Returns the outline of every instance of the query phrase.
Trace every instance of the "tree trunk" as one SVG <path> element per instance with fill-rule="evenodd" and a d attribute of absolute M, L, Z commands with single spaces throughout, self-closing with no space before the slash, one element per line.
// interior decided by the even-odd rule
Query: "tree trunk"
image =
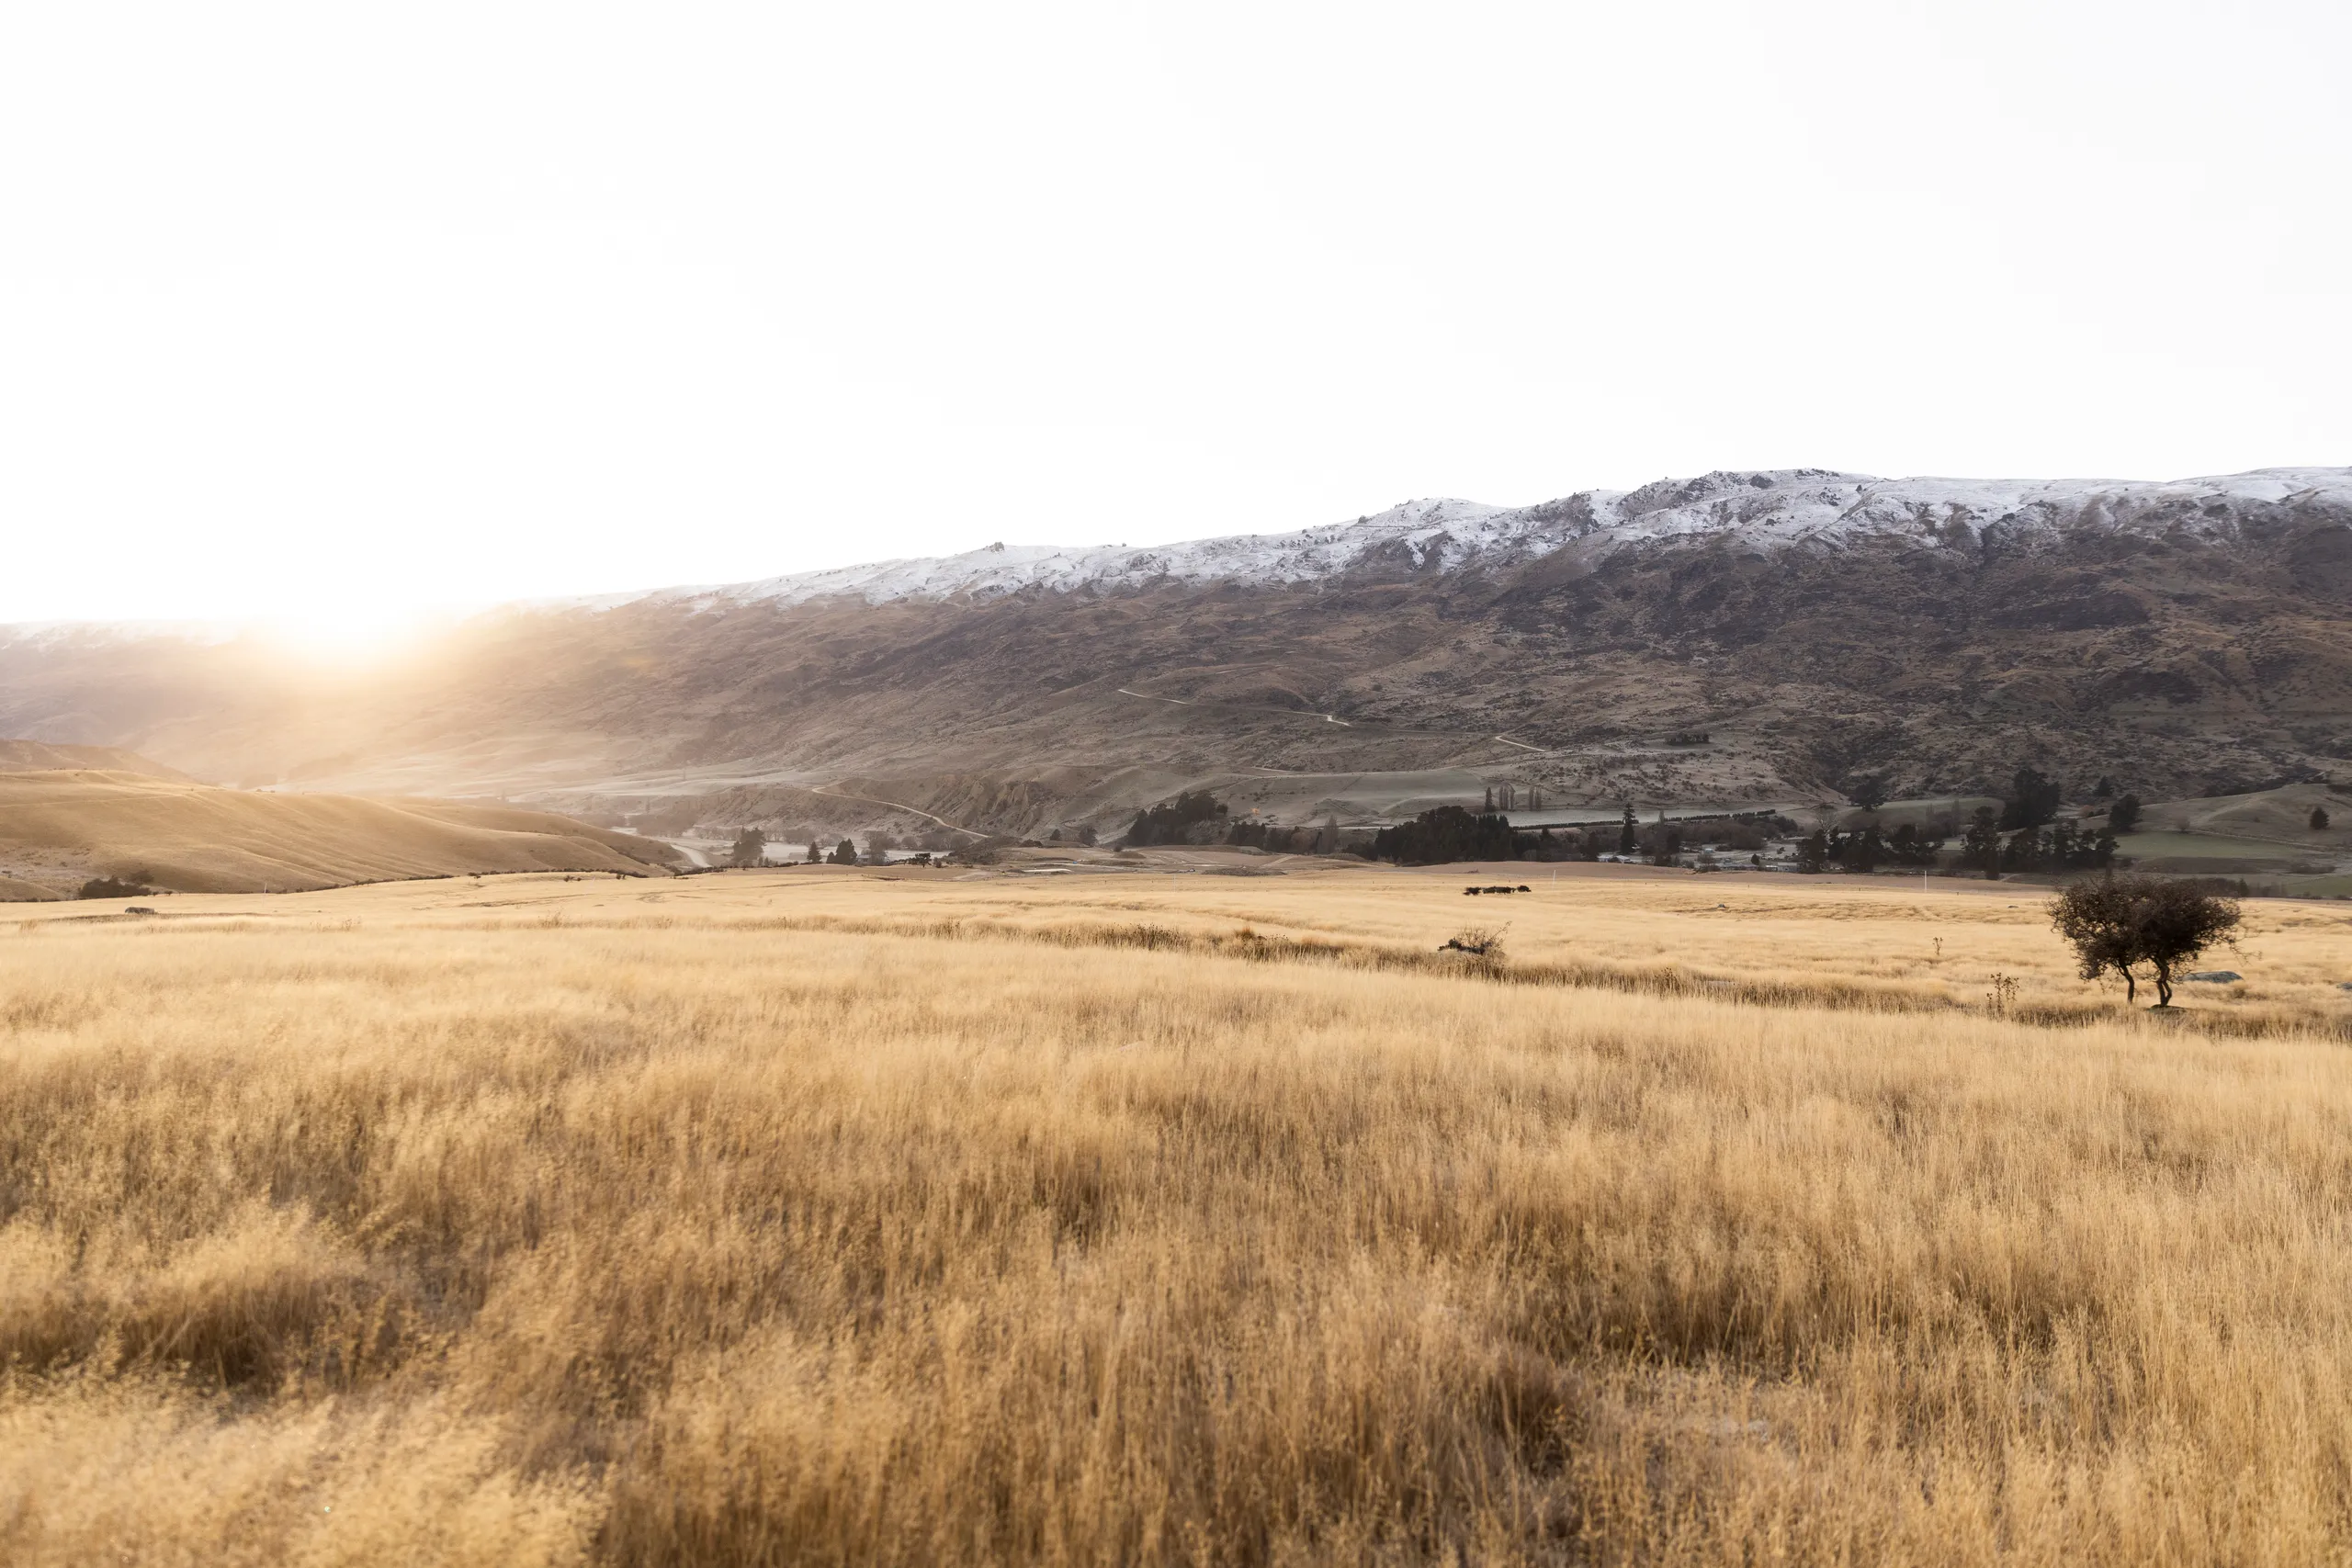
<path fill-rule="evenodd" d="M 2131 968 L 2127 965 L 2122 967 L 2120 972 L 2127 984 L 2127 1008 L 2136 1004 L 2136 979 Z"/>
<path fill-rule="evenodd" d="M 2171 1006 L 2172 995 L 2167 965 L 2158 964 L 2156 971 L 2156 983 L 2159 994 L 2158 1009 L 2167 1009 Z"/>

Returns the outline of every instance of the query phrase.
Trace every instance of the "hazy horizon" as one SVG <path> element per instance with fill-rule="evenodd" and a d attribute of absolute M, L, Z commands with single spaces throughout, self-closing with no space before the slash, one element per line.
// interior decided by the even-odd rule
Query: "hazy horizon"
<path fill-rule="evenodd" d="M 347 629 L 497 602 L 754 578 L 1007 542 L 1141 545 L 1313 526 L 1441 494 L 1506 505 L 1722 468 L 1815 466 L 1888 476 L 2172 478 L 2346 462 L 2348 218 L 2323 194 L 2352 177 L 2352 112 L 2331 80 L 2352 25 L 2335 9 L 2007 6 L 1924 17 L 1847 5 L 1791 13 L 1722 4 L 1668 15 L 1564 16 L 1530 6 L 1437 20 L 1399 8 L 776 16 L 746 8 L 646 29 L 615 13 L 422 6 L 379 21 L 280 7 L 18 16 L 1 27 L 0 408 L 0 507 L 13 536 L 0 621 L 290 619 Z"/>

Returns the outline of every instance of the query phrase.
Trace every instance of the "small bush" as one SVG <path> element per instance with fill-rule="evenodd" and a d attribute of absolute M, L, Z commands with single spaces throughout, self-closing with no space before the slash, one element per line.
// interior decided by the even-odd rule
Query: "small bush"
<path fill-rule="evenodd" d="M 1459 932 L 1441 947 L 1440 952 L 1457 952 L 1492 963 L 1498 963 L 1504 957 L 1503 931 L 1490 928 L 1469 928 Z"/>

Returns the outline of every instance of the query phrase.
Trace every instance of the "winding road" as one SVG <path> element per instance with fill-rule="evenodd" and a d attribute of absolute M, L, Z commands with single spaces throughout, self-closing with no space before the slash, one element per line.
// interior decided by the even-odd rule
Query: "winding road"
<path fill-rule="evenodd" d="M 822 786 L 811 786 L 809 793 L 816 795 L 882 805 L 932 820 L 943 827 L 979 840 L 986 840 L 989 835 L 951 821 L 935 814 L 903 803 L 854 794 Z"/>

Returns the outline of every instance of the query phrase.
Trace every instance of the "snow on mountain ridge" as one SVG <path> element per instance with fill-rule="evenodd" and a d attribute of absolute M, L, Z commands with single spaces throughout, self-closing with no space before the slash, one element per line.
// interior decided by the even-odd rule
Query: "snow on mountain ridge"
<path fill-rule="evenodd" d="M 1606 549 L 1670 539 L 1718 536 L 1763 547 L 1836 544 L 1874 534 L 1946 544 L 1971 543 L 1990 525 L 2034 531 L 2079 523 L 2130 528 L 2186 526 L 2210 536 L 2233 528 L 2245 510 L 2304 498 L 2352 515 L 2352 468 L 2273 468 L 2173 481 L 1989 480 L 1925 477 L 1893 480 L 1822 469 L 1722 471 L 1685 479 L 1663 479 L 1632 491 L 1589 491 L 1526 507 L 1504 508 L 1449 498 L 1408 502 L 1358 520 L 1281 534 L 1230 536 L 1148 547 L 993 546 L 955 556 L 891 560 L 729 585 L 673 589 L 595 601 L 596 605 L 652 601 L 711 607 L 758 602 L 790 604 L 851 594 L 876 604 L 897 599 L 998 595 L 1030 588 L 1137 587 L 1157 581 L 1231 581 L 1279 586 L 1321 580 L 1377 562 L 1411 568 L 1430 565 L 1510 564 L 1577 543 Z"/>
<path fill-rule="evenodd" d="M 797 604 L 821 597 L 855 594 L 876 604 L 897 598 L 1002 593 L 1039 584 L 1066 589 L 1087 583 L 1130 586 L 1163 580 L 1193 581 L 1234 580 L 1275 583 L 1313 580 L 1336 573 L 1378 545 L 1400 545 L 1419 552 L 1439 536 L 1499 543 L 1511 530 L 1493 526 L 1494 520 L 1516 516 L 1510 510 L 1451 499 L 1409 502 L 1349 524 L 1321 525 L 1287 534 L 1225 536 L 1158 547 L 1049 547 L 993 545 L 951 557 L 905 558 L 790 575 L 750 583 L 673 589 L 632 597 L 632 603 L 651 600 L 716 605 L 762 601 Z"/>
<path fill-rule="evenodd" d="M 2084 525 L 2145 531 L 2186 528 L 2209 537 L 2228 535 L 2248 516 L 2291 502 L 2314 506 L 2352 523 L 2352 468 L 2283 468 L 2168 481 L 1976 479 L 1926 477 L 1892 479 L 1825 469 L 1731 470 L 1657 481 L 1630 491 L 1590 490 L 1529 506 L 1507 509 L 1458 499 L 1414 500 L 1361 518 L 1281 534 L 1229 536 L 1147 547 L 995 545 L 953 556 L 888 560 L 750 581 L 512 603 L 496 613 L 604 612 L 639 604 L 699 608 L 856 596 L 867 602 L 996 596 L 1029 589 L 1133 588 L 1161 581 L 1305 584 L 1354 572 L 1510 566 L 1576 545 L 1599 556 L 1623 547 L 1711 536 L 1768 549 L 1833 547 L 1873 535 L 1966 548 L 1992 526 L 2026 534 Z M 0 626 L 0 648 L 27 649 L 91 638 L 114 643 L 167 637 L 207 644 L 232 640 L 246 628 L 229 624 L 52 622 Z"/>

